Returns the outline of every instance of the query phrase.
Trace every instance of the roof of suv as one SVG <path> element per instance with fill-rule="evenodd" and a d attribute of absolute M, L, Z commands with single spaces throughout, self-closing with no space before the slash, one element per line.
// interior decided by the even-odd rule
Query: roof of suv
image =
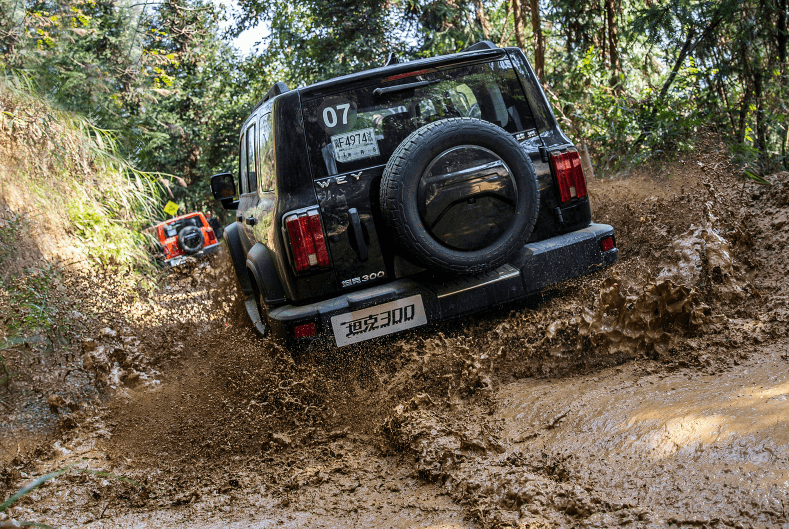
<path fill-rule="evenodd" d="M 352 84 L 382 75 L 394 75 L 411 71 L 423 67 L 437 67 L 449 64 L 471 60 L 495 58 L 503 56 L 507 52 L 502 48 L 495 47 L 493 48 L 472 50 L 422 59 L 379 67 L 333 78 L 296 89 L 304 96 L 308 97 L 321 95 L 325 93 L 334 91 L 340 85 Z M 273 87 L 267 95 L 255 105 L 255 110 L 270 99 L 282 93 L 291 92 L 295 90 L 284 90 L 280 87 Z M 276 85 L 283 85 L 283 82 Z"/>
<path fill-rule="evenodd" d="M 412 71 L 421 67 L 436 67 L 448 64 L 478 59 L 498 58 L 506 54 L 505 50 L 500 48 L 462 52 L 389 65 L 353 73 L 323 81 L 298 89 L 305 96 L 319 95 L 324 92 L 333 90 L 339 85 L 352 83 L 383 75 L 390 75 Z"/>

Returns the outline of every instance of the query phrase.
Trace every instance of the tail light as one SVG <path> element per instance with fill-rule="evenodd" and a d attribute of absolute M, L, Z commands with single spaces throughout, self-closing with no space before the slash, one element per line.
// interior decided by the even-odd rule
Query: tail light
<path fill-rule="evenodd" d="M 294 265 L 297 272 L 303 272 L 311 269 L 329 266 L 330 262 L 319 214 L 317 208 L 309 211 L 288 215 L 285 219 L 285 225 L 290 241 Z"/>
<path fill-rule="evenodd" d="M 416 71 L 408 72 L 391 76 L 385 78 L 381 81 L 384 83 L 405 78 L 417 76 L 437 72 L 437 70 L 433 68 L 428 68 L 430 69 L 425 69 Z"/>
<path fill-rule="evenodd" d="M 208 239 L 208 244 L 214 244 L 217 240 L 215 234 L 212 229 L 209 228 L 207 231 Z"/>
<path fill-rule="evenodd" d="M 573 151 L 562 153 L 555 153 L 551 155 L 551 160 L 556 177 L 559 189 L 561 202 L 565 203 L 575 198 L 580 198 L 586 196 L 587 192 L 585 178 L 578 153 Z"/>
<path fill-rule="evenodd" d="M 294 327 L 294 338 L 303 338 L 308 337 L 315 336 L 316 332 L 316 326 L 314 322 L 298 325 Z"/>
<path fill-rule="evenodd" d="M 602 251 L 605 252 L 611 250 L 615 247 L 615 243 L 614 238 L 609 236 L 601 240 L 600 243 Z"/>

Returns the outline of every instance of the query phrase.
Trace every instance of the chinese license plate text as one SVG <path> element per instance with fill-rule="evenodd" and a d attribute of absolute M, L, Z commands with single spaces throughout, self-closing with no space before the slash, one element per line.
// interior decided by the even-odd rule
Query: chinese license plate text
<path fill-rule="evenodd" d="M 407 298 L 332 317 L 331 321 L 336 343 L 338 347 L 358 342 L 426 324 L 427 320 L 420 294 Z"/>

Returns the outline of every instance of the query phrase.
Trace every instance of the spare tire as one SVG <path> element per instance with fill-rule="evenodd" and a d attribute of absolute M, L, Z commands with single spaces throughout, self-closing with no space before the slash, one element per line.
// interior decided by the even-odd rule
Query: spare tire
<path fill-rule="evenodd" d="M 382 215 L 398 249 L 408 258 L 426 268 L 455 274 L 474 273 L 500 266 L 529 240 L 537 219 L 539 204 L 539 190 L 531 158 L 512 136 L 497 125 L 473 118 L 452 118 L 431 123 L 416 130 L 403 141 L 393 153 L 384 171 L 380 188 L 380 200 Z"/>
<path fill-rule="evenodd" d="M 179 246 L 185 253 L 191 255 L 197 253 L 203 248 L 204 242 L 204 237 L 202 231 L 198 228 L 194 226 L 186 226 L 178 233 L 177 240 Z"/>

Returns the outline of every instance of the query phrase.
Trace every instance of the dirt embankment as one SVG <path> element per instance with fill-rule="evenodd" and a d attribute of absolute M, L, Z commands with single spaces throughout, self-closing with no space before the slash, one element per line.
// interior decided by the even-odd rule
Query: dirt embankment
<path fill-rule="evenodd" d="M 106 309 L 107 324 L 79 345 L 82 366 L 107 396 L 94 408 L 61 409 L 61 431 L 36 454 L 22 453 L 3 467 L 0 493 L 7 495 L 31 476 L 78 461 L 78 468 L 107 471 L 136 480 L 139 485 L 86 473 L 68 473 L 30 495 L 11 511 L 17 517 L 56 525 L 209 527 L 330 526 L 444 527 L 779 526 L 786 521 L 787 416 L 782 404 L 789 395 L 786 366 L 786 236 L 789 172 L 772 176 L 775 185 L 768 189 L 733 177 L 722 153 L 710 144 L 704 152 L 666 167 L 590 184 L 595 219 L 615 226 L 621 261 L 610 270 L 571 282 L 530 305 L 423 331 L 402 339 L 338 351 L 318 351 L 296 360 L 276 345 L 254 337 L 232 292 L 231 270 L 224 256 L 170 277 L 157 295 L 119 300 Z"/>
<path fill-rule="evenodd" d="M 24 82 L 10 74 L 0 77 L 0 462 L 28 452 L 56 432 L 60 410 L 72 411 L 86 406 L 99 394 L 82 362 L 79 342 L 127 316 L 112 312 L 130 304 L 129 296 L 135 298 L 145 294 L 144 288 L 137 292 L 131 284 L 143 279 L 140 274 L 130 275 L 120 272 L 136 266 L 145 269 L 148 262 L 138 229 L 155 201 L 156 185 L 151 176 L 135 170 L 121 159 L 111 133 L 95 128 L 87 119 L 52 107 L 45 100 L 31 95 Z"/>

